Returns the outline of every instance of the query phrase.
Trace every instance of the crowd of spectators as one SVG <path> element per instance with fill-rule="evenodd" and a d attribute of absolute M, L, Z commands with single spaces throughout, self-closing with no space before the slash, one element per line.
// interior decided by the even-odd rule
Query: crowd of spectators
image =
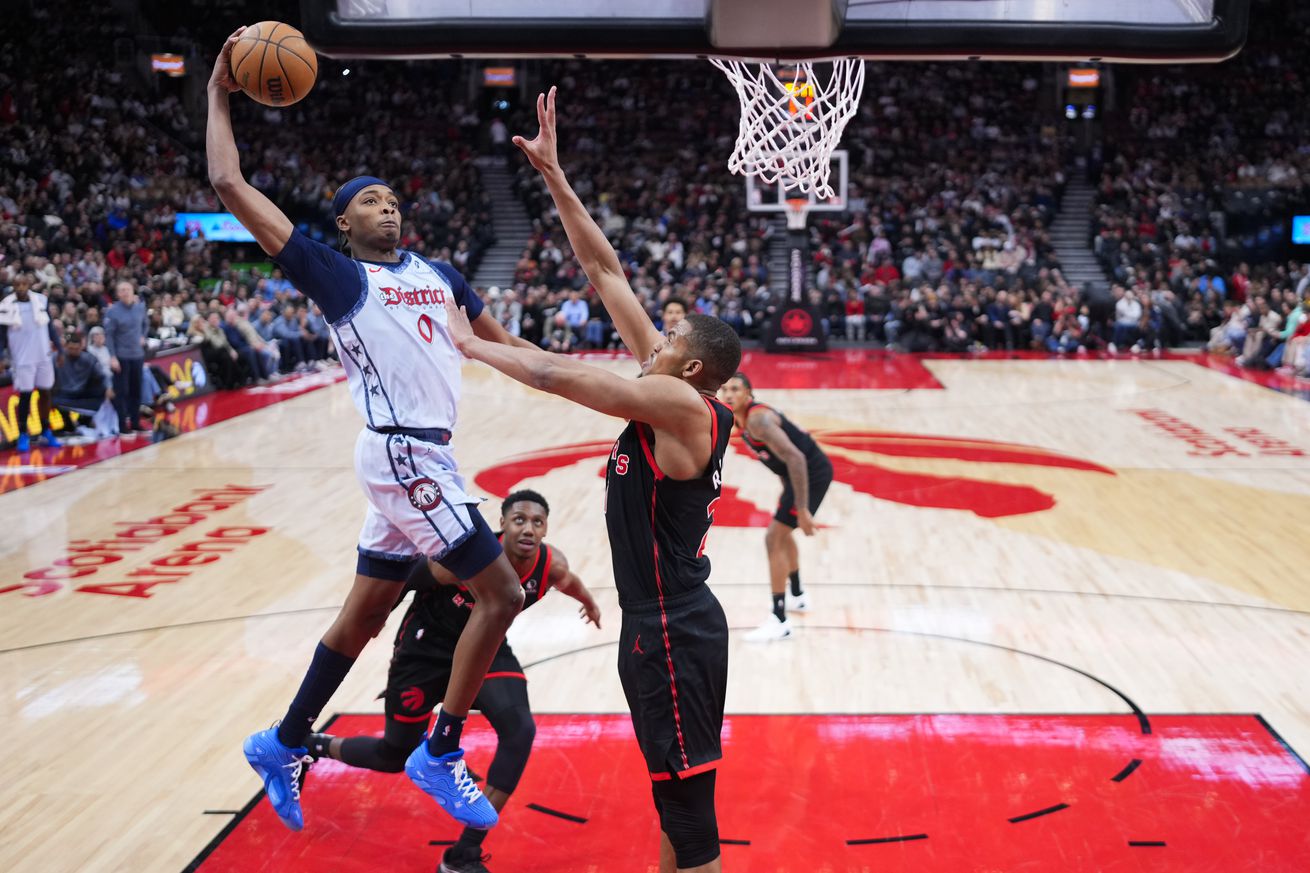
<path fill-rule="evenodd" d="M 1108 121 L 1091 231 L 1092 245 L 1120 300 L 1114 331 L 1125 341 L 1148 343 L 1158 334 L 1169 344 L 1188 342 L 1234 356 L 1243 366 L 1305 368 L 1300 356 L 1283 356 L 1283 345 L 1299 328 L 1309 283 L 1306 265 L 1286 258 L 1291 215 L 1310 200 L 1310 119 L 1302 109 L 1310 84 L 1310 60 L 1301 48 L 1310 34 L 1310 8 L 1287 0 L 1254 0 L 1249 43 L 1236 58 L 1213 66 L 1119 68 L 1116 72 L 1121 110 Z M 1144 310 L 1133 326 L 1137 306 Z"/>
<path fill-rule="evenodd" d="M 1066 182 L 1063 168 L 1069 157 L 1064 138 L 1042 107 L 1039 93 L 1042 71 L 1038 65 L 918 64 L 878 66 L 849 141 L 866 146 L 855 152 L 849 215 L 823 216 L 809 223 L 816 270 L 815 294 L 832 332 L 858 342 L 870 337 L 907 350 L 964 350 L 980 347 L 1014 349 L 1047 342 L 1061 308 L 1076 308 L 1078 294 L 1064 280 L 1047 229 L 1057 213 Z"/>
<path fill-rule="evenodd" d="M 135 362 L 177 346 L 198 343 L 214 383 L 223 389 L 279 378 L 285 373 L 325 367 L 333 355 L 323 317 L 254 246 L 216 242 L 173 232 L 177 213 L 223 211 L 205 175 L 203 101 L 170 80 L 149 80 L 117 61 L 114 45 L 133 36 L 115 9 L 57 0 L 17 11 L 0 38 L 0 299 L 22 281 L 47 300 L 56 350 L 72 335 L 92 354 L 103 345 L 110 311 L 127 297 L 139 298 L 144 325 L 127 356 L 108 354 L 101 377 L 118 408 L 118 427 L 128 433 L 143 425 L 139 418 L 168 393 L 159 370 L 139 372 Z M 472 273 L 494 237 L 489 206 L 474 159 L 484 124 L 474 111 L 448 97 L 462 71 L 441 65 L 375 63 L 321 76 L 312 98 L 289 109 L 270 111 L 238 95 L 232 99 L 234 122 L 246 177 L 283 209 L 302 232 L 334 245 L 337 241 L 328 217 L 331 194 L 344 179 L 365 172 L 390 178 L 404 202 L 403 246 Z M 204 3 L 172 3 L 206 56 L 230 33 L 204 15 Z M 267 10 L 239 1 L 226 10 L 238 18 Z M 12 380 L 12 360 L 0 352 L 0 381 Z"/>
<path fill-rule="evenodd" d="M 852 163 L 849 211 L 810 216 L 811 300 L 831 336 L 911 350 L 1035 349 L 1052 352 L 1143 352 L 1187 343 L 1234 354 L 1249 366 L 1279 361 L 1262 342 L 1238 342 L 1234 318 L 1263 338 L 1277 316 L 1280 335 L 1296 329 L 1305 292 L 1306 267 L 1284 259 L 1288 214 L 1306 198 L 1310 124 L 1287 100 L 1303 93 L 1310 64 L 1301 50 L 1310 16 L 1285 0 L 1255 0 L 1253 42 L 1236 60 L 1214 66 L 1118 68 L 1118 105 L 1092 167 L 1099 190 L 1089 240 L 1105 268 L 1107 283 L 1075 288 L 1066 281 L 1047 231 L 1060 206 L 1072 154 L 1062 122 L 1054 122 L 1041 66 L 1021 64 L 870 64 L 865 99 L 842 139 Z M 785 277 L 770 277 L 767 254 L 776 226 L 743 208 L 740 183 L 708 156 L 728 154 L 735 131 L 731 116 L 705 107 L 735 107 L 736 98 L 716 74 L 697 75 L 682 64 L 623 65 L 566 61 L 544 65 L 542 80 L 561 84 L 561 156 L 575 187 L 614 244 L 636 292 L 655 318 L 669 298 L 724 318 L 746 337 L 759 337 L 779 305 Z M 555 349 L 606 347 L 617 342 L 604 311 L 578 269 L 542 182 L 520 157 L 515 185 L 535 224 L 510 289 L 492 289 L 496 311 L 510 328 Z M 1272 312 L 1260 329 L 1259 301 L 1247 305 L 1247 286 Z M 527 112 L 513 121 L 526 134 L 536 126 Z"/>
<path fill-rule="evenodd" d="M 736 133 L 735 98 L 723 78 L 709 69 L 677 62 L 617 63 L 543 62 L 541 81 L 559 85 L 560 157 L 578 194 L 615 245 L 633 287 L 655 317 L 670 298 L 684 299 L 698 311 L 718 315 L 745 335 L 757 331 L 760 313 L 770 294 L 767 252 L 772 225 L 766 216 L 747 211 L 742 180 L 729 174 L 725 161 Z M 516 190 L 533 220 L 533 233 L 516 266 L 514 287 L 499 290 L 494 311 L 504 316 L 507 328 L 553 349 L 612 347 L 618 342 L 603 308 L 576 263 L 543 181 L 521 156 L 514 154 Z M 531 106 L 511 119 L 511 125 L 531 136 L 537 127 Z"/>
<path fill-rule="evenodd" d="M 1296 108 L 1307 88 L 1310 15 L 1287 0 L 1256 0 L 1251 44 L 1237 59 L 1211 67 L 1116 68 L 1117 98 L 1093 172 L 1098 192 L 1089 239 L 1108 276 L 1107 289 L 1071 287 L 1048 236 L 1065 189 L 1072 147 L 1043 94 L 1049 71 L 1036 64 L 870 63 L 864 99 L 843 140 L 851 156 L 847 211 L 815 214 L 809 222 L 809 298 L 832 336 L 910 350 L 1042 349 L 1057 352 L 1143 350 L 1194 341 L 1252 366 L 1301 366 L 1308 269 L 1282 255 L 1288 208 L 1306 200 L 1310 166 L 1310 119 Z M 54 0 L 14 10 L 0 47 L 0 298 L 21 282 L 46 296 L 55 344 L 76 338 L 60 365 L 85 354 L 105 363 L 100 375 L 126 430 L 166 387 L 135 362 L 176 344 L 198 343 L 216 383 L 229 388 L 325 365 L 332 353 L 323 318 L 253 245 L 222 244 L 173 232 L 177 212 L 222 210 L 205 176 L 202 103 L 184 81 L 148 80 L 122 58 L 139 34 L 114 8 Z M 488 118 L 468 82 L 476 65 L 394 62 L 324 63 L 312 98 L 278 111 L 236 97 L 232 110 L 245 173 L 304 233 L 335 243 L 327 215 L 331 194 L 345 178 L 365 172 L 391 179 L 404 204 L 403 246 L 452 264 L 471 277 L 496 234 L 477 156 L 508 154 L 516 191 L 534 224 L 510 286 L 479 290 L 510 331 L 560 351 L 617 346 L 618 337 L 575 260 L 541 179 L 507 142 L 507 135 L 536 129 L 530 101 L 503 121 Z M 783 301 L 785 277 L 770 274 L 769 255 L 781 222 L 748 209 L 742 182 L 724 164 L 737 132 L 736 97 L 720 75 L 699 65 L 551 60 L 533 64 L 533 81 L 560 85 L 561 156 L 575 187 L 614 244 L 635 291 L 658 322 L 667 310 L 717 314 L 748 339 L 761 336 Z M 215 17 L 200 0 L 145 0 L 143 18 L 207 55 L 227 35 L 229 21 L 269 16 L 271 6 L 229 0 Z M 143 321 L 128 355 L 116 352 L 114 328 L 138 317 Z"/>
<path fill-rule="evenodd" d="M 871 64 L 864 99 L 842 142 L 852 155 L 848 209 L 842 213 L 816 213 L 810 218 L 811 298 L 829 332 L 856 341 L 876 340 L 907 349 L 1025 346 L 1045 342 L 1055 328 L 1058 307 L 1076 308 L 1077 293 L 1063 281 L 1047 230 L 1064 190 L 1064 142 L 1040 110 L 1038 65 Z M 736 98 L 720 75 L 678 63 L 606 64 L 569 61 L 545 65 L 543 79 L 560 85 L 561 158 L 577 190 L 617 249 L 633 287 L 655 318 L 669 298 L 722 318 L 746 337 L 759 337 L 783 300 L 785 277 L 769 276 L 768 249 L 778 229 L 771 215 L 748 212 L 741 179 L 728 174 L 724 162 L 736 135 Z M 616 343 L 604 311 L 575 263 L 545 186 L 525 160 L 517 158 L 516 189 L 534 221 L 534 234 L 518 263 L 513 287 L 494 292 L 508 328 L 552 348 L 595 348 Z M 526 113 L 514 121 L 530 135 L 536 120 Z M 1034 326 L 1033 311 L 1048 319 Z"/>

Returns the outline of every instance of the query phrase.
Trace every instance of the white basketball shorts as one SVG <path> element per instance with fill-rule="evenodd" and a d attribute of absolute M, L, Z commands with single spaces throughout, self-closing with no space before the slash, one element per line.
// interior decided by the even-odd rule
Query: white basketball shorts
<path fill-rule="evenodd" d="M 45 357 L 36 362 L 13 365 L 13 387 L 16 392 L 21 393 L 29 392 L 35 389 L 48 390 L 53 387 L 55 379 L 53 364 L 49 358 Z"/>
<path fill-rule="evenodd" d="M 479 501 L 467 494 L 450 448 L 403 434 L 382 434 L 364 428 L 357 439 L 355 457 L 356 476 L 370 505 L 359 538 L 359 552 L 367 557 L 395 561 L 409 560 L 420 554 L 439 560 L 470 537 L 475 530 L 472 519 Z"/>

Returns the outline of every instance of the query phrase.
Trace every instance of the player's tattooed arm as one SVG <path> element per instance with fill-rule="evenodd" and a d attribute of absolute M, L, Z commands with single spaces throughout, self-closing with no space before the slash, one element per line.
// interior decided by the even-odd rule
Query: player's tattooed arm
<path fill-rule="evenodd" d="M 226 41 L 217 58 L 208 86 L 208 116 L 206 132 L 206 149 L 209 181 L 225 206 L 251 233 L 264 251 L 272 257 L 283 250 L 293 230 L 292 222 L 262 193 L 248 183 L 242 174 L 230 116 L 229 94 L 239 88 L 230 67 L 230 54 L 245 27 L 237 29 Z"/>
<path fill-rule="evenodd" d="M 513 140 L 543 177 L 555 203 L 571 246 L 587 277 L 596 288 L 624 343 L 638 360 L 646 360 L 662 338 L 631 288 L 615 251 L 569 183 L 558 161 L 555 99 L 557 90 L 553 85 L 547 95 L 538 94 L 537 111 L 540 130 L 532 141 L 516 135 Z"/>
<path fill-rule="evenodd" d="M 799 527 L 807 535 L 812 536 L 816 530 L 809 509 L 809 483 L 807 462 L 805 456 L 792 442 L 780 425 L 777 415 L 770 410 L 756 407 L 749 415 L 747 426 L 751 434 L 765 443 L 769 450 L 786 465 L 793 492 Z"/>
<path fill-rule="evenodd" d="M 579 577 L 569 569 L 569 565 L 563 553 L 553 548 L 553 557 L 548 581 L 550 586 L 557 589 L 562 593 L 580 602 L 579 613 L 585 621 L 594 624 L 598 630 L 601 626 L 601 615 L 600 610 L 590 592 Z"/>

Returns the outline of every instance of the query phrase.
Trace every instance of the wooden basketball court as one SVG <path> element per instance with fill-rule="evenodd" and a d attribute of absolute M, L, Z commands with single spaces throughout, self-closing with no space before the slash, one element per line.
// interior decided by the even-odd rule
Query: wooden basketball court
<path fill-rule="evenodd" d="M 815 433 L 838 467 L 814 539 L 801 541 L 802 575 L 816 605 L 793 640 L 759 646 L 733 640 L 721 817 L 725 868 L 736 870 L 1087 870 L 1310 869 L 1310 773 L 1296 753 L 1310 748 L 1310 404 L 1188 360 L 919 359 L 837 351 L 822 359 L 748 358 L 758 395 Z M 10 753 L 0 765 L 0 870 L 431 870 L 453 829 L 405 779 L 328 766 L 308 776 L 305 831 L 279 830 L 240 751 L 243 737 L 281 717 L 317 641 L 349 588 L 363 503 L 350 463 L 359 422 L 343 385 L 334 385 L 0 496 L 4 533 L 0 561 L 0 718 Z M 655 870 L 654 818 L 630 741 L 614 661 L 619 622 L 601 513 L 603 460 L 621 424 L 468 364 L 454 451 L 493 524 L 500 496 L 516 485 L 537 488 L 552 502 L 549 540 L 563 550 L 603 607 L 603 631 L 582 625 L 571 600 L 547 597 L 510 631 L 542 726 L 524 785 L 487 841 L 495 871 Z M 757 625 L 769 610 L 763 532 L 780 487 L 760 463 L 733 453 L 709 542 L 714 588 L 737 632 Z M 359 661 L 323 717 L 349 713 L 356 730 L 378 730 L 391 626 Z M 490 737 L 473 727 L 470 760 L 485 765 Z M 625 374 L 632 362 L 599 362 Z"/>

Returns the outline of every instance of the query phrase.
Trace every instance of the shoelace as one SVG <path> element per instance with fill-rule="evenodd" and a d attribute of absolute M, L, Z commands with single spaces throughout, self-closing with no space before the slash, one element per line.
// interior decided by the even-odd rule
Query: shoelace
<path fill-rule="evenodd" d="M 300 782 L 303 766 L 307 764 L 312 764 L 314 760 L 310 755 L 304 756 L 296 756 L 289 762 L 283 766 L 291 771 L 290 775 L 291 785 L 291 793 L 294 800 L 300 801 Z"/>
<path fill-rule="evenodd" d="M 468 776 L 466 763 L 462 759 L 455 762 L 451 769 L 457 791 L 462 795 L 467 802 L 472 803 L 479 797 L 481 793 L 475 782 Z"/>

